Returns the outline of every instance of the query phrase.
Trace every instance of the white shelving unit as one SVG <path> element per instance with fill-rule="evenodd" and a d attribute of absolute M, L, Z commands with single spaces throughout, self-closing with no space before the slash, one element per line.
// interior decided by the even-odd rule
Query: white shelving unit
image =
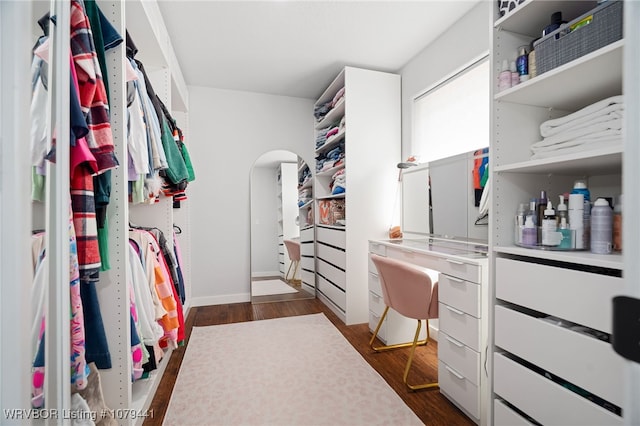
<path fill-rule="evenodd" d="M 314 199 L 314 180 L 312 168 L 303 160 L 299 157 L 298 178 L 298 191 L 308 190 L 310 199 L 299 206 L 299 216 L 301 253 L 300 266 L 301 286 L 308 292 L 315 295 L 316 281 L 315 271 L 316 267 L 315 262 L 315 236 L 314 213 L 315 200 Z M 305 176 L 311 177 L 304 181 Z M 299 198 L 299 205 L 301 201 Z"/>
<path fill-rule="evenodd" d="M 164 360 L 150 378 L 131 383 L 130 309 L 127 277 L 128 261 L 128 222 L 160 228 L 170 241 L 176 219 L 171 198 L 163 198 L 159 205 L 130 207 L 128 202 L 126 121 L 125 42 L 106 52 L 106 58 L 110 92 L 110 117 L 116 155 L 121 166 L 112 171 L 111 194 L 108 210 L 110 271 L 100 273 L 98 296 L 113 368 L 99 371 L 105 404 L 110 408 L 144 411 L 150 403 L 170 354 L 166 354 Z M 33 270 L 27 228 L 45 228 L 49 239 L 48 257 L 51 263 L 49 285 L 53 290 L 47 300 L 47 346 L 45 404 L 48 409 L 69 410 L 70 401 L 69 366 L 69 299 L 64 297 L 69 288 L 68 253 L 68 209 L 69 177 L 57 172 L 68 167 L 68 149 L 58 145 L 56 166 L 51 168 L 52 172 L 46 207 L 30 203 L 28 190 L 14 199 L 15 203 L 5 203 L 12 194 L 4 188 L 1 193 L 3 237 L 8 229 L 7 219 L 17 214 L 28 222 L 16 221 L 12 227 L 16 241 L 15 261 L 10 259 L 10 254 L 2 250 L 3 283 L 13 281 L 28 283 Z M 28 109 L 14 108 L 13 115 L 5 115 L 6 109 L 3 103 L 3 139 L 16 130 L 4 122 L 6 116 L 17 126 L 22 123 L 26 135 L 14 135 L 13 140 L 28 139 L 30 90 L 30 74 L 27 67 L 21 80 L 14 73 L 24 65 L 24 60 L 16 60 L 16 68 L 9 67 L 10 60 L 4 61 L 5 53 L 14 53 L 16 58 L 29 58 L 35 35 L 41 35 L 36 22 L 49 8 L 57 17 L 57 25 L 50 25 L 55 34 L 51 57 L 56 71 L 49 85 L 56 111 L 57 137 L 61 140 L 68 139 L 69 54 L 68 1 L 53 0 L 2 5 L 2 81 L 14 86 L 5 92 L 13 94 L 2 98 Z M 179 117 L 186 119 L 187 91 L 156 2 L 133 0 L 128 2 L 99 0 L 98 5 L 105 16 L 124 39 L 127 28 L 141 53 L 135 56 L 147 65 L 154 88 L 169 110 L 185 113 Z M 23 297 L 29 286 L 22 285 L 11 295 L 2 289 L 2 322 L 12 333 L 2 332 L 2 384 L 11 387 L 2 391 L 2 408 L 29 408 L 31 361 L 34 349 L 24 336 L 31 332 L 30 299 Z M 2 143 L 3 171 L 27 185 L 30 179 L 30 155 L 27 150 L 6 150 Z M 179 224 L 185 236 L 189 231 L 188 215 L 180 214 Z M 120 424 L 142 423 L 145 418 L 118 418 Z M 13 307 L 22 311 L 10 321 L 5 316 L 13 315 Z M 18 361 L 7 355 L 11 351 L 19 357 Z M 10 43 L 14 50 L 5 49 L 5 40 Z M 189 252 L 186 248 L 182 255 L 188 260 Z M 188 124 L 178 123 L 184 131 Z M 16 190 L 22 188 L 22 184 L 11 187 Z M 20 328 L 10 326 L 18 321 Z M 14 29 L 6 19 L 11 19 Z"/>
<path fill-rule="evenodd" d="M 317 100 L 316 107 L 331 101 L 341 88 L 345 88 L 345 94 L 315 127 L 317 131 L 338 124 L 344 116 L 345 126 L 330 142 L 316 149 L 316 156 L 329 151 L 340 143 L 344 143 L 344 161 L 341 166 L 323 171 L 316 170 L 314 182 L 316 237 L 315 255 L 318 297 L 347 324 L 369 322 L 368 295 L 368 239 L 386 239 L 397 178 L 396 165 L 400 157 L 400 75 L 349 67 L 345 67 Z M 346 225 L 327 225 L 320 222 L 319 200 L 344 200 Z M 330 185 L 333 174 L 342 168 L 346 171 L 346 193 L 332 195 Z"/>
<path fill-rule="evenodd" d="M 623 424 L 624 391 L 620 385 L 624 379 L 624 360 L 614 352 L 609 340 L 612 330 L 612 297 L 625 293 L 623 274 L 626 268 L 621 254 L 599 255 L 584 251 L 557 251 L 522 248 L 514 244 L 514 216 L 518 205 L 545 190 L 555 205 L 559 195 L 570 191 L 576 179 L 587 179 L 592 201 L 601 196 L 615 197 L 623 192 L 623 148 L 610 147 L 538 160 L 530 160 L 530 145 L 542 139 L 539 128 L 541 122 L 569 114 L 607 97 L 623 94 L 623 58 L 629 47 L 627 37 L 500 93 L 492 84 L 492 138 L 491 142 L 492 198 L 489 235 L 491 252 L 490 276 L 491 320 L 493 327 L 493 352 L 489 358 L 493 387 L 491 424 L 501 425 L 524 424 Z M 491 56 L 493 81 L 497 81 L 500 62 L 513 60 L 518 46 L 526 45 L 539 36 L 554 11 L 562 11 L 565 19 L 570 20 L 596 7 L 596 1 L 551 1 L 529 0 L 500 19 L 495 4 L 491 16 L 492 37 Z M 625 105 L 636 104 L 638 100 L 625 96 Z"/>

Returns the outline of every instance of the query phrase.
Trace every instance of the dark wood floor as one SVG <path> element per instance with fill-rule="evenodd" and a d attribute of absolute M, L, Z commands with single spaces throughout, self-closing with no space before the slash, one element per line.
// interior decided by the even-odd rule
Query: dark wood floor
<path fill-rule="evenodd" d="M 267 319 L 317 313 L 324 313 L 363 357 L 389 384 L 425 424 L 431 426 L 463 426 L 475 424 L 436 389 L 432 389 L 413 392 L 408 390 L 402 381 L 402 376 L 408 355 L 409 349 L 399 349 L 387 352 L 373 353 L 368 344 L 371 335 L 367 324 L 361 324 L 346 326 L 319 299 L 309 299 L 283 302 L 254 304 L 243 303 L 192 308 L 185 322 L 186 326 L 187 345 L 173 351 L 150 408 L 154 417 L 145 419 L 144 426 L 161 425 L 163 420 L 188 342 L 191 328 L 195 326 L 205 326 Z M 418 347 L 409 379 L 412 383 L 437 381 L 437 342 L 431 342 L 425 347 Z"/>

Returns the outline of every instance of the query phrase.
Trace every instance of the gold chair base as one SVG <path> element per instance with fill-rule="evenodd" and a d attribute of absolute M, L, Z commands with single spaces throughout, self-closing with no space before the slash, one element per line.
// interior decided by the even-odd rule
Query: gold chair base
<path fill-rule="evenodd" d="M 413 391 L 439 387 L 439 383 L 437 382 L 418 384 L 413 385 L 408 383 L 407 379 L 413 360 L 415 349 L 418 345 L 422 346 L 427 344 L 430 336 L 429 334 L 428 321 L 426 319 L 427 331 L 427 337 L 423 340 L 418 340 L 420 333 L 422 324 L 420 320 L 417 320 L 417 326 L 413 342 L 400 343 L 391 345 L 374 346 L 374 342 L 381 326 L 388 313 L 389 306 L 386 306 L 384 311 L 369 342 L 370 347 L 376 352 L 378 352 L 400 348 L 411 347 L 411 352 L 404 371 L 403 377 L 403 381 L 408 388 Z"/>

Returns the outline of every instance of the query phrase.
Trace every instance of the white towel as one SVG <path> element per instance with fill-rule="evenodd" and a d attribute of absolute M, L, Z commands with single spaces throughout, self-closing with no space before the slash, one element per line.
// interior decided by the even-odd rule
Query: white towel
<path fill-rule="evenodd" d="M 623 125 L 623 119 L 619 118 L 603 122 L 598 122 L 578 127 L 559 133 L 553 136 L 547 137 L 533 145 L 539 147 L 551 146 L 551 145 L 582 138 L 596 138 L 605 136 L 609 136 L 621 134 Z"/>
<path fill-rule="evenodd" d="M 611 137 L 607 137 L 587 139 L 578 139 L 561 144 L 555 145 L 553 149 L 541 150 L 535 152 L 531 157 L 532 160 L 559 156 L 569 154 L 594 150 L 605 147 L 612 148 L 619 146 L 622 149 L 623 140 L 621 136 L 615 136 Z"/>
<path fill-rule="evenodd" d="M 546 137 L 554 134 L 563 130 L 561 127 L 566 125 L 565 129 L 583 124 L 587 124 L 595 118 L 601 116 L 606 115 L 612 112 L 623 110 L 623 95 L 617 95 L 602 100 L 592 104 L 566 116 L 546 121 L 541 124 L 540 128 L 541 136 Z M 560 128 L 559 130 L 555 128 Z"/>

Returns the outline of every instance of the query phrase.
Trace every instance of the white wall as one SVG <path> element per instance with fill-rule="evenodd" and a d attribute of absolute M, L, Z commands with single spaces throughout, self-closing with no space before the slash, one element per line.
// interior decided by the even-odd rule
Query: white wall
<path fill-rule="evenodd" d="M 250 301 L 250 174 L 253 163 L 262 153 L 276 149 L 289 150 L 300 155 L 308 164 L 313 164 L 313 125 L 313 100 L 200 87 L 189 87 L 190 153 L 197 179 L 188 188 L 191 217 L 192 271 L 191 275 L 193 306 Z"/>
<path fill-rule="evenodd" d="M 492 5 L 492 1 L 482 1 L 464 16 L 458 22 L 405 65 L 400 71 L 402 79 L 402 160 L 406 159 L 411 154 L 412 132 L 412 111 L 413 99 L 444 78 L 488 52 L 490 44 L 489 16 Z"/>

